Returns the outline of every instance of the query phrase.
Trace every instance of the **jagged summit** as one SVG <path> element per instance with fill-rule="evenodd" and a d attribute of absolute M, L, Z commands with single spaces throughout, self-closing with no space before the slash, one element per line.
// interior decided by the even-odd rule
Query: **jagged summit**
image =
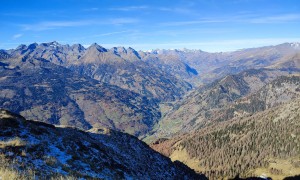
<path fill-rule="evenodd" d="M 114 47 L 109 50 L 109 51 L 115 55 L 116 55 L 126 60 L 127 61 L 133 62 L 136 61 L 141 60 L 141 58 L 138 52 L 134 49 L 130 47 L 128 48 L 122 47 L 118 46 L 120 47 Z"/>
<path fill-rule="evenodd" d="M 72 50 L 73 50 L 79 53 L 84 52 L 86 49 L 83 45 L 79 44 L 74 44 L 71 46 Z"/>
<path fill-rule="evenodd" d="M 292 45 L 290 46 L 295 48 L 298 49 L 300 48 L 300 43 L 299 42 L 296 42 L 289 44 Z"/>
<path fill-rule="evenodd" d="M 28 49 L 34 50 L 34 49 L 38 47 L 38 43 L 33 43 L 29 45 L 28 44 Z"/>
<path fill-rule="evenodd" d="M 6 59 L 10 57 L 10 55 L 4 50 L 0 50 L 0 59 Z"/>
<path fill-rule="evenodd" d="M 158 49 L 140 50 L 135 50 L 134 48 L 130 47 L 129 46 L 127 49 L 131 49 L 138 52 L 151 53 L 158 54 L 170 52 L 190 53 L 202 53 L 200 52 L 208 53 L 199 49 L 190 49 L 186 48 L 172 49 L 173 48 L 168 49 L 164 49 L 156 48 Z M 282 43 L 277 45 L 263 46 L 264 47 L 248 48 L 240 49 L 236 51 L 231 51 L 228 53 L 236 52 L 240 52 L 240 51 L 257 49 L 266 48 L 278 47 L 287 46 L 285 47 L 299 48 L 300 46 L 300 42 L 285 42 L 287 43 Z M 83 45 L 79 43 L 77 44 L 62 44 L 56 41 L 53 41 L 49 42 L 45 42 L 38 44 L 40 43 L 32 43 L 34 44 L 46 46 L 50 46 L 54 47 L 59 46 L 70 46 L 79 45 L 83 47 Z M 107 49 L 104 47 L 103 47 L 95 42 L 95 43 L 90 44 L 88 47 L 99 46 L 103 49 Z M 22 44 L 15 49 L 18 49 L 26 47 L 28 45 Z M 111 49 L 117 48 L 118 49 L 122 49 L 122 48 L 126 49 L 125 47 L 124 47 L 118 46 L 120 47 L 112 47 Z M 222 54 L 226 54 L 229 52 L 219 52 Z"/>
<path fill-rule="evenodd" d="M 91 51 L 95 49 L 100 52 L 107 52 L 107 48 L 106 50 L 105 48 L 101 46 L 96 43 L 94 43 L 90 45 L 87 49 L 87 51 Z"/>
<path fill-rule="evenodd" d="M 56 41 L 52 41 L 52 42 L 45 43 L 41 43 L 40 46 L 50 47 L 54 47 L 54 48 L 62 45 L 60 44 Z"/>
<path fill-rule="evenodd" d="M 27 45 L 23 44 L 21 44 L 14 50 L 18 50 L 22 49 L 27 48 Z"/>

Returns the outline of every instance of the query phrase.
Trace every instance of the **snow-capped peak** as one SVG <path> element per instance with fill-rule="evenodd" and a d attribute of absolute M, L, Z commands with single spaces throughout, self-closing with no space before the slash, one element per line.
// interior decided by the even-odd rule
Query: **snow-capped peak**
<path fill-rule="evenodd" d="M 292 43 L 291 42 L 291 47 L 296 48 L 300 48 L 300 43 L 296 42 Z"/>

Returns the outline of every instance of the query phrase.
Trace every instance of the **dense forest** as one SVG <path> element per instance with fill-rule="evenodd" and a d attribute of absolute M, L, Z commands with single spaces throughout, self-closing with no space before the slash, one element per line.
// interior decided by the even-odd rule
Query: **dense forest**
<path fill-rule="evenodd" d="M 282 159 L 294 157 L 298 157 L 300 150 L 299 142 L 300 130 L 299 132 L 300 126 L 299 122 L 300 118 L 300 101 L 299 99 L 295 101 L 281 106 L 277 108 L 262 112 L 255 115 L 242 118 L 240 121 L 231 121 L 207 128 L 198 132 L 191 136 L 181 141 L 180 145 L 176 148 L 185 148 L 191 158 L 199 159 L 200 163 L 199 166 L 208 177 L 235 177 L 238 173 L 242 176 L 253 176 L 251 170 L 260 167 L 267 167 L 274 158 Z M 299 158 L 289 161 L 295 167 L 300 167 L 300 163 Z M 279 174 L 281 169 L 274 169 L 273 167 L 271 174 Z"/>

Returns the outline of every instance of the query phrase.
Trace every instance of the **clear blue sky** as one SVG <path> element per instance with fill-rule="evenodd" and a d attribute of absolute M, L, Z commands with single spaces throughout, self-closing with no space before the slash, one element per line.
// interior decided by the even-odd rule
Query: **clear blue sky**
<path fill-rule="evenodd" d="M 55 41 L 64 44 L 80 43 L 86 46 L 94 42 L 108 48 L 114 46 L 130 46 L 138 50 L 144 50 L 160 48 L 172 49 L 177 48 L 201 49 L 207 51 L 227 51 L 244 48 L 300 41 L 300 0 L 294 0 L 34 0 L 2 0 L 0 6 L 0 49 L 16 48 L 21 43 L 25 44 Z"/>

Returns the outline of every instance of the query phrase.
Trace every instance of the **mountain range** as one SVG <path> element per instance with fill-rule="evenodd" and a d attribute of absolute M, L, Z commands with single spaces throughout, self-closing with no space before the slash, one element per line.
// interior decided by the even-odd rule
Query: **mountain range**
<path fill-rule="evenodd" d="M 61 45 L 56 42 L 49 43 L 22 45 L 11 52 L 13 57 L 22 58 L 41 58 L 46 59 L 55 64 L 63 66 L 73 71 L 85 76 L 88 76 L 98 81 L 118 86 L 124 89 L 127 89 L 142 95 L 164 101 L 172 101 L 179 98 L 191 89 L 191 85 L 158 68 L 151 66 L 146 62 L 142 61 L 138 52 L 131 48 L 117 47 L 119 48 L 106 49 L 95 43 L 86 49 L 82 45 L 78 44 L 70 46 L 68 45 Z"/>
<path fill-rule="evenodd" d="M 179 160 L 198 172 L 212 179 L 221 178 L 233 178 L 238 175 L 245 177 L 266 174 L 279 179 L 289 176 L 295 176 L 299 171 L 299 122 L 299 95 L 300 49 L 298 43 L 286 43 L 274 46 L 246 49 L 232 52 L 210 53 L 199 50 L 169 50 L 159 49 L 148 51 L 137 51 L 132 48 L 116 47 L 107 49 L 95 43 L 87 48 L 79 44 L 63 45 L 55 42 L 21 45 L 15 49 L 0 50 L 0 108 L 6 109 L 12 112 L 2 111 L 10 116 L 22 118 L 12 113 L 17 113 L 29 119 L 44 123 L 34 125 L 36 129 L 47 127 L 48 134 L 53 134 L 51 129 L 60 136 L 65 136 L 69 133 L 72 137 L 79 136 L 78 132 L 91 133 L 95 130 L 112 132 L 116 137 L 105 137 L 110 141 L 108 147 L 122 146 L 123 142 L 117 140 L 124 137 L 129 143 L 133 137 L 123 133 L 129 133 L 150 144 L 152 148 L 174 160 Z M 142 177 L 135 169 L 137 161 L 130 165 L 125 158 L 116 160 L 103 159 L 98 163 L 110 162 L 120 168 L 120 173 L 108 168 L 106 176 L 129 179 Z M 167 157 L 168 167 L 181 168 L 179 174 L 160 174 L 156 176 L 151 171 L 169 171 L 165 169 L 161 170 L 148 166 L 150 175 L 144 177 L 185 177 L 196 177 L 191 170 L 178 162 L 172 164 Z M 125 149 L 131 149 L 136 144 L 143 143 L 136 139 Z M 88 177 L 98 177 L 95 169 L 91 168 Z M 28 161 L 31 167 L 39 172 L 39 167 L 34 163 Z M 79 167 L 68 163 L 68 172 Z M 105 142 L 97 135 L 92 135 L 95 141 Z M 21 134 L 12 134 L 9 138 L 18 138 Z M 115 153 L 108 157 L 118 157 L 121 153 Z M 61 146 L 66 145 L 55 140 L 56 145 Z M 80 174 L 80 177 L 85 176 L 81 171 L 72 171 Z M 47 166 L 47 172 L 52 173 L 51 167 Z M 68 142 L 73 146 L 82 146 L 79 144 Z M 282 164 L 288 165 L 290 172 Z M 55 136 L 46 136 L 53 140 Z M 44 154 L 47 149 L 40 149 Z M 31 140 L 26 138 L 21 142 Z M 53 146 L 48 143 L 45 147 Z M 60 132 L 66 130 L 66 134 Z M 68 151 L 67 148 L 60 151 Z M 85 161 L 79 157 L 79 161 Z"/>
<path fill-rule="evenodd" d="M 52 63 L 44 59 L 24 58 L 21 59 L 6 59 L 1 61 L 0 71 L 1 107 L 20 114 L 29 119 L 33 119 L 53 124 L 72 126 L 84 129 L 101 126 L 117 129 L 133 134 L 137 135 L 147 132 L 151 126 L 153 126 L 160 117 L 160 113 L 158 110 L 158 101 L 115 86 L 101 83 L 86 76 L 82 76 L 64 67 Z"/>

